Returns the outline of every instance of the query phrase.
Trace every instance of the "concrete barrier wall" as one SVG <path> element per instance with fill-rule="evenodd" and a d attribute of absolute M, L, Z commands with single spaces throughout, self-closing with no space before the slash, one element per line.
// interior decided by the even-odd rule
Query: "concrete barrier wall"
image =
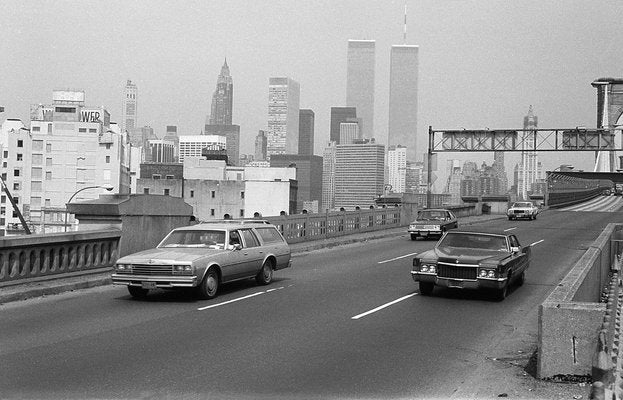
<path fill-rule="evenodd" d="M 539 308 L 538 325 L 538 353 L 537 376 L 542 379 L 562 375 L 573 375 L 586 376 L 590 374 L 598 336 L 606 309 L 606 304 L 600 302 L 601 293 L 609 281 L 610 270 L 614 262 L 613 241 L 623 226 L 616 224 L 609 224 L 587 251 L 574 265 L 568 273 Z"/>

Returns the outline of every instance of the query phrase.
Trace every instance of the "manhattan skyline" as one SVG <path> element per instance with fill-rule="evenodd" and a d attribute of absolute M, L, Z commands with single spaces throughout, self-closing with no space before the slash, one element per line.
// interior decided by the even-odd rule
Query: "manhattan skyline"
<path fill-rule="evenodd" d="M 167 125 L 176 125 L 181 135 L 200 134 L 219 71 L 225 57 L 236 80 L 235 122 L 241 126 L 241 153 L 252 154 L 256 132 L 267 129 L 267 78 L 287 75 L 301 84 L 300 107 L 311 109 L 316 113 L 314 154 L 321 154 L 329 136 L 330 108 L 346 106 L 347 40 L 375 40 L 374 138 L 387 145 L 390 46 L 403 43 L 404 1 L 346 1 L 342 2 L 312 1 L 294 6 L 288 1 L 239 1 L 189 2 L 183 8 L 167 2 L 123 2 L 89 3 L 87 8 L 80 2 L 43 3 L 11 0 L 3 4 L 0 22 L 5 37 L 0 46 L 5 60 L 0 67 L 0 105 L 6 107 L 0 118 L 19 118 L 27 124 L 30 104 L 49 103 L 51 90 L 71 88 L 85 91 L 87 104 L 107 107 L 114 121 L 121 123 L 124 86 L 128 78 L 140 88 L 138 126 L 150 125 L 161 138 Z M 408 1 L 408 30 L 406 44 L 419 45 L 418 98 L 418 153 L 425 151 L 428 126 L 443 129 L 519 128 L 527 106 L 533 105 L 543 128 L 555 127 L 596 126 L 596 94 L 590 83 L 601 76 L 623 76 L 623 57 L 619 50 L 615 16 L 623 13 L 623 2 L 612 0 L 593 4 L 577 1 L 521 1 L 510 3 L 495 1 Z M 584 153 L 581 168 L 588 169 L 591 156 Z M 492 155 L 469 155 L 477 162 Z"/>

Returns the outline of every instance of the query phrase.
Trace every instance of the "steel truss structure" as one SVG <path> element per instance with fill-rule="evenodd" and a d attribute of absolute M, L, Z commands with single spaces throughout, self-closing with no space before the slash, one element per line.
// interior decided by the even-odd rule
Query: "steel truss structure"
<path fill-rule="evenodd" d="M 581 128 L 565 129 L 538 129 L 516 130 L 434 130 L 429 126 L 429 154 L 440 152 L 476 152 L 499 151 L 511 152 L 534 151 L 623 151 L 621 147 L 616 148 L 614 132 L 606 129 L 585 129 Z"/>

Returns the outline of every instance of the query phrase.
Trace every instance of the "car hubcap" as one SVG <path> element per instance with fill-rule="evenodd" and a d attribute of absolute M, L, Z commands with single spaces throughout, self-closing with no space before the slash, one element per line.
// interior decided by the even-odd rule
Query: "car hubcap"
<path fill-rule="evenodd" d="M 217 281 L 214 275 L 208 275 L 206 285 L 207 285 L 208 293 L 212 294 L 216 291 L 217 285 Z"/>
<path fill-rule="evenodd" d="M 269 281 L 271 279 L 272 275 L 272 270 L 270 266 L 266 265 L 264 267 L 264 279 L 265 281 Z"/>

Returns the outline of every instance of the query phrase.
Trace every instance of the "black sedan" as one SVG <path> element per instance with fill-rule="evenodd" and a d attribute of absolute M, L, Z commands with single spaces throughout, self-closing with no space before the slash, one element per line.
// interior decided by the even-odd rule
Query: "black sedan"
<path fill-rule="evenodd" d="M 413 264 L 411 273 L 414 281 L 419 282 L 420 294 L 425 295 L 431 295 L 435 286 L 463 289 L 480 289 L 492 291 L 500 301 L 507 296 L 509 286 L 513 283 L 523 284 L 526 270 L 530 262 L 531 248 L 521 246 L 516 236 L 511 234 L 461 231 L 449 231 L 439 240 L 434 249 L 422 253 L 413 259 Z"/>
<path fill-rule="evenodd" d="M 425 238 L 431 236 L 440 237 L 445 231 L 458 227 L 458 219 L 450 210 L 444 209 L 426 209 L 418 211 L 416 218 L 409 226 L 408 231 L 412 240 L 416 240 L 419 236 Z"/>

